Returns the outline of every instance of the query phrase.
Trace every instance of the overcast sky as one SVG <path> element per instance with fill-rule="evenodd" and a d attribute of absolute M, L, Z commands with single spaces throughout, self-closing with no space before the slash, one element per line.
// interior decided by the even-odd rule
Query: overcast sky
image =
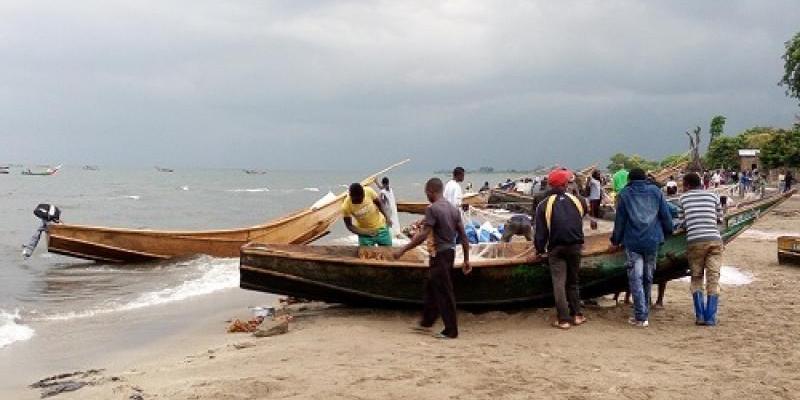
<path fill-rule="evenodd" d="M 381 1 L 55 1 L 5 0 L 0 3 L 0 162 L 202 167 L 369 169 L 410 156 L 416 169 L 451 168 L 454 164 L 521 168 L 558 163 L 579 168 L 617 152 L 636 153 L 655 158 L 687 149 L 684 131 L 698 124 L 706 129 L 714 114 L 728 116 L 728 134 L 756 125 L 789 126 L 800 109 L 777 84 L 781 76 L 783 43 L 800 29 L 800 7 L 797 0 L 775 1 Z"/>

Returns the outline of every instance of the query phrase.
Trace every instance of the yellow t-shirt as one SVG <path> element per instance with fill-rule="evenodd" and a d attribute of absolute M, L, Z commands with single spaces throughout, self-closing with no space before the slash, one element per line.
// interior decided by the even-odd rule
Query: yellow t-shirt
<path fill-rule="evenodd" d="M 377 194 L 371 187 L 364 187 L 365 196 L 361 204 L 353 204 L 349 195 L 344 200 L 342 206 L 342 210 L 344 217 L 350 217 L 354 218 L 358 227 L 364 229 L 379 229 L 386 226 L 386 219 L 374 203 L 374 200 L 379 198 Z"/>

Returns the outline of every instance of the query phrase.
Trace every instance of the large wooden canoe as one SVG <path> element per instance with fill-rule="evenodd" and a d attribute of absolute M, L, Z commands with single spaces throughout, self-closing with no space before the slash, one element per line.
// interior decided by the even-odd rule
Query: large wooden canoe
<path fill-rule="evenodd" d="M 245 289 L 288 295 L 309 299 L 363 306 L 383 306 L 390 307 L 419 306 L 422 298 L 422 284 L 427 273 L 427 259 L 420 249 L 409 253 L 399 260 L 393 260 L 388 249 L 338 246 L 311 246 L 251 244 L 242 248 L 240 267 L 240 286 Z M 535 254 L 528 243 L 475 245 L 473 250 L 489 254 L 480 258 L 472 257 L 473 273 L 467 276 L 459 272 L 453 274 L 457 302 L 463 307 L 484 308 L 496 308 L 526 305 L 549 305 L 553 303 L 550 272 L 545 257 Z M 590 298 L 626 290 L 627 280 L 624 251 L 608 252 L 609 238 L 606 234 L 587 237 L 580 273 L 580 289 L 582 298 Z M 668 238 L 660 250 L 655 282 L 671 280 L 688 275 L 685 238 L 682 233 Z M 784 200 L 788 196 L 778 195 L 726 216 L 723 236 L 726 244 L 750 226 L 764 213 Z"/>
<path fill-rule="evenodd" d="M 778 259 L 780 264 L 791 264 L 800 265 L 800 237 L 796 236 L 780 236 L 777 241 L 778 247 Z"/>
<path fill-rule="evenodd" d="M 418 202 L 402 201 L 397 203 L 398 212 L 402 212 L 414 214 L 424 214 L 426 208 L 431 204 L 428 202 Z M 485 208 L 487 205 L 488 197 L 488 193 L 468 193 L 463 196 L 463 204 L 467 204 L 473 207 L 480 208 Z"/>
<path fill-rule="evenodd" d="M 62 224 L 51 224 L 48 229 L 48 250 L 54 253 L 97 261 L 114 263 L 137 262 L 156 260 L 198 254 L 205 254 L 218 257 L 238 257 L 240 247 L 248 242 L 284 244 L 306 244 L 326 234 L 330 226 L 340 215 L 341 202 L 347 194 L 343 193 L 330 201 L 316 208 L 299 211 L 285 217 L 260 225 L 244 228 L 224 230 L 198 231 L 171 231 L 141 230 Z M 372 184 L 378 176 L 397 166 L 404 164 L 407 160 L 391 166 L 361 181 L 364 186 Z"/>

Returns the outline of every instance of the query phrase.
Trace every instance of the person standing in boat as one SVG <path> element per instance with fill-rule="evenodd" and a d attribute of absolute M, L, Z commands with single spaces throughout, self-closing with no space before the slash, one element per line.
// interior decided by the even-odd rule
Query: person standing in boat
<path fill-rule="evenodd" d="M 587 206 L 584 199 L 567 192 L 567 187 L 572 173 L 566 170 L 558 169 L 551 172 L 548 177 L 548 183 L 551 188 L 546 197 L 537 205 L 535 213 L 535 228 L 534 245 L 539 254 L 547 253 L 553 285 L 553 292 L 558 316 L 552 326 L 562 329 L 568 329 L 573 325 L 581 325 L 587 321 L 582 313 L 579 294 L 579 270 L 581 259 L 581 249 L 584 243 L 583 218 L 586 214 Z"/>
<path fill-rule="evenodd" d="M 364 187 L 358 183 L 352 183 L 349 188 L 349 193 L 342 204 L 342 210 L 344 223 L 348 230 L 358 236 L 359 246 L 392 246 L 392 236 L 386 223 L 389 219 L 386 215 L 379 198 L 378 194 L 370 187 Z M 353 222 L 354 217 L 356 221 L 355 226 Z"/>
<path fill-rule="evenodd" d="M 595 219 L 601 219 L 601 206 L 603 195 L 603 191 L 600 172 L 598 170 L 594 170 L 591 175 L 589 180 L 588 191 L 591 213 L 591 217 Z"/>
<path fill-rule="evenodd" d="M 457 167 L 453 170 L 452 179 L 448 181 L 444 188 L 444 194 L 443 192 L 444 199 L 458 209 L 462 209 L 463 197 L 463 192 L 460 183 L 464 181 L 465 175 L 465 170 L 461 167 Z"/>
<path fill-rule="evenodd" d="M 432 327 L 441 314 L 445 329 L 435 337 L 445 339 L 455 339 L 458 335 L 455 295 L 454 294 L 451 273 L 454 266 L 456 238 L 460 238 L 463 254 L 463 273 L 468 275 L 471 271 L 469 260 L 469 243 L 464 227 L 459 210 L 443 198 L 443 185 L 441 179 L 433 178 L 426 183 L 425 190 L 426 195 L 431 205 L 426 208 L 424 221 L 421 229 L 407 245 L 395 251 L 394 256 L 397 260 L 405 253 L 421 244 L 427 239 L 430 258 L 429 263 L 429 274 L 425 284 L 423 313 L 419 325 L 419 329 L 426 330 Z"/>
<path fill-rule="evenodd" d="M 716 325 L 716 316 L 719 292 L 719 282 L 723 251 L 724 247 L 718 225 L 722 222 L 723 212 L 719 197 L 716 193 L 704 190 L 699 176 L 693 172 L 684 176 L 683 181 L 686 191 L 680 198 L 680 213 L 686 230 L 687 248 L 687 257 L 691 271 L 691 288 L 697 325 L 705 325 L 712 326 Z M 708 302 L 704 302 L 703 289 L 704 277 Z"/>
<path fill-rule="evenodd" d="M 379 193 L 384 215 L 388 217 L 391 232 L 393 237 L 400 237 L 402 233 L 399 221 L 396 199 L 392 189 L 390 186 L 390 182 L 388 177 L 383 177 L 381 181 L 380 189 Z"/>
<path fill-rule="evenodd" d="M 645 171 L 639 168 L 633 168 L 629 174 L 629 183 L 619 194 L 614 229 L 611 239 L 612 251 L 624 245 L 627 258 L 629 287 L 634 303 L 634 315 L 628 322 L 634 326 L 645 327 L 649 326 L 649 312 L 651 301 L 651 290 L 656 263 L 657 252 L 665 237 L 673 232 L 673 224 L 669 206 L 662 191 L 655 186 L 648 183 Z"/>

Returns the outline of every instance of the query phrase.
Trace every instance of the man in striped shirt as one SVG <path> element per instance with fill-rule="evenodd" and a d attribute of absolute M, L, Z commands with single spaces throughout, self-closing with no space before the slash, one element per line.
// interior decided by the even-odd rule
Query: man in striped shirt
<path fill-rule="evenodd" d="M 717 194 L 702 189 L 702 180 L 696 173 L 687 173 L 683 179 L 683 184 L 687 191 L 680 198 L 680 217 L 686 230 L 687 246 L 687 256 L 691 271 L 691 286 L 697 325 L 703 325 L 712 326 L 716 325 L 716 316 L 719 292 L 720 269 L 722 260 L 723 244 L 719 229 L 717 224 L 721 222 L 723 213 L 719 198 Z M 703 292 L 704 274 L 708 303 L 704 304 Z"/>

